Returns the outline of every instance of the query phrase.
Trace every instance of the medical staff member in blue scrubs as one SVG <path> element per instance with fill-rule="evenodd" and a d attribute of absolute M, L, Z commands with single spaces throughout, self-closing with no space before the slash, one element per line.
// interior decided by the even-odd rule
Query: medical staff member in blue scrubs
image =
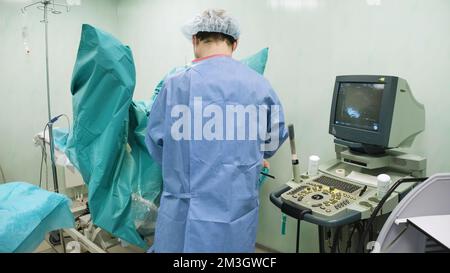
<path fill-rule="evenodd" d="M 183 27 L 183 32 L 192 42 L 196 59 L 184 70 L 166 78 L 162 89 L 152 107 L 149 118 L 146 140 L 148 149 L 153 158 L 162 165 L 163 188 L 158 215 L 153 250 L 157 252 L 254 252 L 257 231 L 259 198 L 258 180 L 264 159 L 272 156 L 287 137 L 283 112 L 279 99 L 269 83 L 265 78 L 242 63 L 233 59 L 232 54 L 236 50 L 240 33 L 237 22 L 223 10 L 206 10 Z"/>

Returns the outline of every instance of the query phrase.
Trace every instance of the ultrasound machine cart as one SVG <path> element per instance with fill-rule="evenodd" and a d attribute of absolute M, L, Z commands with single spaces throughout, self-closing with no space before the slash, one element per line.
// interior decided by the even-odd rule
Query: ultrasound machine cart
<path fill-rule="evenodd" d="M 329 131 L 334 137 L 336 158 L 320 165 L 318 174 L 314 175 L 305 174 L 298 177 L 296 169 L 298 162 L 293 142 L 293 128 L 290 128 L 291 151 L 294 170 L 294 178 L 281 188 L 270 195 L 271 202 L 287 215 L 297 219 L 297 236 L 296 253 L 299 249 L 300 220 L 319 225 L 319 251 L 325 253 L 323 227 L 337 228 L 369 218 L 381 199 L 377 192 L 377 175 L 386 174 L 390 176 L 392 184 L 402 178 L 422 177 L 426 176 L 426 158 L 402 152 L 397 149 L 411 146 L 415 138 L 425 127 L 425 107 L 414 99 L 406 80 L 392 76 L 337 76 L 335 85 L 330 118 Z M 415 182 L 401 184 L 386 200 L 378 214 L 383 215 L 391 212 L 405 195 L 411 190 Z"/>

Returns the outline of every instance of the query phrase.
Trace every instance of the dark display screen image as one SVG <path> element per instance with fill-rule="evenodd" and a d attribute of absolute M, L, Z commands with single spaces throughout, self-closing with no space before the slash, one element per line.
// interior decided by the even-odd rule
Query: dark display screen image
<path fill-rule="evenodd" d="M 380 126 L 379 122 L 382 99 L 385 86 L 384 84 L 372 83 L 341 83 L 339 87 L 335 116 L 335 124 L 345 126 L 374 131 L 378 131 Z"/>

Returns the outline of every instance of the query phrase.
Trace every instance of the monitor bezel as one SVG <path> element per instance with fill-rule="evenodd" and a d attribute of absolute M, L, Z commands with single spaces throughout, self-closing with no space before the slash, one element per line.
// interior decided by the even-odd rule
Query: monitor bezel
<path fill-rule="evenodd" d="M 395 102 L 397 86 L 398 84 L 398 77 L 377 75 L 352 75 L 350 76 L 337 76 L 336 78 L 330 115 L 329 133 L 333 135 L 337 138 L 356 143 L 379 146 L 379 147 L 388 148 L 390 134 Z M 379 125 L 378 131 L 375 131 L 343 125 L 335 124 L 337 103 L 339 88 L 342 83 L 359 83 L 380 84 L 384 84 L 385 86 L 380 108 Z"/>

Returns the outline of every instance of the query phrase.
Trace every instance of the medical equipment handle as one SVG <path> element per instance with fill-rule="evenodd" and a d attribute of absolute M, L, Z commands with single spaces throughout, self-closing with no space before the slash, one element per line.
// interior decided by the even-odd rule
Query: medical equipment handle
<path fill-rule="evenodd" d="M 272 192 L 270 195 L 270 201 L 277 207 L 281 209 L 283 202 L 280 197 L 282 194 L 290 190 L 292 188 L 288 186 L 286 186 L 281 189 L 275 192 Z"/>
<path fill-rule="evenodd" d="M 353 223 L 361 219 L 361 212 L 349 210 L 345 215 L 338 218 L 333 219 L 316 216 L 310 213 L 302 215 L 302 220 L 321 226 L 328 227 L 335 227 L 348 224 Z M 270 194 L 270 200 L 275 206 L 279 208 L 284 212 L 290 207 L 293 209 L 295 208 L 286 203 L 281 200 L 280 196 L 292 188 L 288 186 L 286 186 Z M 302 211 L 301 209 L 296 209 L 300 212 Z M 290 216 L 292 214 L 286 213 Z M 307 211 L 308 210 L 304 210 L 303 211 Z"/>
<path fill-rule="evenodd" d="M 270 199 L 273 204 L 279 208 L 285 214 L 297 219 L 296 242 L 296 253 L 299 253 L 300 231 L 300 224 L 301 220 L 303 220 L 305 216 L 311 214 L 311 210 L 308 209 L 302 210 L 288 205 L 281 200 L 280 197 L 284 192 L 288 191 L 292 188 L 288 186 L 286 186 L 279 190 L 270 194 Z"/>

